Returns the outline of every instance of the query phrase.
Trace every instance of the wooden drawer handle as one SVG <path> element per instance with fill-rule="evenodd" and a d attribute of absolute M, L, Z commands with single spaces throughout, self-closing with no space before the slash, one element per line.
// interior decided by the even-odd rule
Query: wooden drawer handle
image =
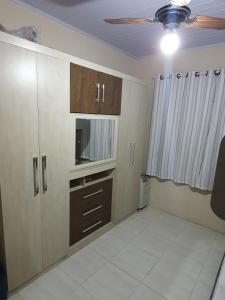
<path fill-rule="evenodd" d="M 89 215 L 91 213 L 98 210 L 104 206 L 102 205 L 99 206 L 83 214 L 83 216 Z"/>
<path fill-rule="evenodd" d="M 89 227 L 82 231 L 84 233 L 88 232 L 88 231 L 102 223 L 102 220 Z"/>
<path fill-rule="evenodd" d="M 86 199 L 95 195 L 102 193 L 104 190 L 102 189 L 98 191 L 88 195 L 84 196 L 83 199 Z"/>

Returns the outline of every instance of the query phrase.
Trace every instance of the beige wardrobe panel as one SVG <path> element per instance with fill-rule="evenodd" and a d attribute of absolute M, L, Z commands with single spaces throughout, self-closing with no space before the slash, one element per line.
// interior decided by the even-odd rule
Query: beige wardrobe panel
<path fill-rule="evenodd" d="M 135 121 L 136 125 L 134 131 L 135 129 L 135 142 L 134 157 L 134 161 L 133 166 L 138 177 L 142 172 L 145 172 L 146 166 L 149 135 L 150 117 L 150 99 L 147 86 L 142 85 L 134 83 L 133 85 L 132 92 L 133 97 L 136 99 L 136 110 Z"/>
<path fill-rule="evenodd" d="M 115 207 L 114 217 L 117 222 L 136 210 L 138 206 L 139 192 L 139 177 L 141 173 L 145 171 L 146 149 L 148 142 L 149 105 L 147 88 L 143 85 L 135 83 L 130 81 L 124 80 L 123 87 L 122 108 L 119 128 L 118 147 L 118 152 L 117 157 L 118 163 L 116 180 Z"/>
<path fill-rule="evenodd" d="M 122 92 L 121 113 L 119 121 L 118 139 L 117 158 L 117 163 L 116 174 L 114 184 L 114 204 L 112 214 L 112 218 L 114 222 L 117 222 L 124 218 L 124 211 L 125 185 L 127 181 L 126 178 L 130 161 L 130 146 L 128 142 L 128 126 L 129 122 L 128 115 L 129 117 L 128 110 L 128 101 L 130 93 L 129 94 L 131 83 L 127 80 L 123 80 Z"/>
<path fill-rule="evenodd" d="M 0 42 L 0 59 L 1 63 L 0 82 L 0 120 L 1 124 L 0 137 L 0 175 L 1 195 L 5 244 L 5 249 L 9 291 L 12 291 L 19 286 L 33 277 L 42 270 L 41 239 L 41 216 L 40 195 L 34 196 L 33 157 L 38 155 L 39 150 L 38 141 L 38 120 L 37 97 L 36 58 L 36 54 L 30 51 Z"/>
<path fill-rule="evenodd" d="M 37 59 L 38 87 L 39 126 L 40 159 L 42 171 L 41 172 L 41 188 L 42 210 L 43 234 L 43 265 L 45 269 L 59 260 L 68 253 L 69 243 L 69 182 L 68 178 L 69 170 L 69 141 L 70 137 L 69 118 L 69 63 L 52 57 L 38 54 Z M 45 168 L 43 159 L 46 155 L 46 168 Z M 44 192 L 45 184 L 47 190 Z"/>

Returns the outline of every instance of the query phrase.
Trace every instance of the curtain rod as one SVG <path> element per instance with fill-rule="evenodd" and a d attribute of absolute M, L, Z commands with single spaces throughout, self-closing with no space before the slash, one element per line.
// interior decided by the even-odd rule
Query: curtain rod
<path fill-rule="evenodd" d="M 187 78 L 188 77 L 190 72 L 179 72 L 177 73 L 163 74 L 160 75 L 160 79 L 163 80 L 165 78 L 169 78 L 174 74 L 176 74 L 177 78 L 181 78 L 184 74 Z M 195 77 L 199 77 L 202 74 L 207 76 L 209 71 L 196 71 L 195 73 Z M 217 76 L 221 74 L 221 69 L 215 69 L 214 72 L 215 75 Z M 157 78 L 157 76 L 152 77 L 153 80 L 156 80 Z"/>

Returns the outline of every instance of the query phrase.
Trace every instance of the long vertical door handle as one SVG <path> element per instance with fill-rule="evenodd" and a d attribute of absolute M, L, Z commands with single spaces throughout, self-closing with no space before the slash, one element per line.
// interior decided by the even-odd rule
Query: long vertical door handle
<path fill-rule="evenodd" d="M 96 102 L 99 103 L 100 101 L 100 85 L 98 82 L 96 85 Z"/>
<path fill-rule="evenodd" d="M 135 149 L 136 145 L 137 144 L 133 143 L 133 153 L 132 166 L 135 167 Z"/>
<path fill-rule="evenodd" d="M 43 155 L 42 158 L 42 178 L 43 192 L 44 194 L 47 190 L 47 159 L 45 155 Z"/>
<path fill-rule="evenodd" d="M 37 157 L 33 157 L 33 171 L 34 187 L 34 196 L 37 196 L 39 193 L 39 181 L 38 166 L 38 159 Z"/>
<path fill-rule="evenodd" d="M 102 84 L 102 89 L 101 102 L 104 103 L 105 101 L 105 84 Z"/>
<path fill-rule="evenodd" d="M 132 145 L 130 142 L 129 147 L 130 145 L 130 151 L 129 156 L 130 154 L 129 159 L 129 167 L 131 167 L 132 163 Z"/>

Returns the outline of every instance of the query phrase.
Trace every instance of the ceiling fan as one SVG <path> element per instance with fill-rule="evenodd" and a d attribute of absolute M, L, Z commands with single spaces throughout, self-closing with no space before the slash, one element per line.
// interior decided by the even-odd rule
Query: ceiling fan
<path fill-rule="evenodd" d="M 199 16 L 191 17 L 191 9 L 185 5 L 190 4 L 191 0 L 169 0 L 170 4 L 167 5 L 158 9 L 156 13 L 154 18 L 131 18 L 109 19 L 105 19 L 104 22 L 111 24 L 133 24 L 140 25 L 158 23 L 162 23 L 163 27 L 167 32 L 167 35 L 165 35 L 161 42 L 161 47 L 162 51 L 166 54 L 173 54 L 179 47 L 180 42 L 176 32 L 179 28 L 183 25 L 188 28 L 212 29 L 217 30 L 225 30 L 225 19 L 216 17 L 206 16 Z"/>

